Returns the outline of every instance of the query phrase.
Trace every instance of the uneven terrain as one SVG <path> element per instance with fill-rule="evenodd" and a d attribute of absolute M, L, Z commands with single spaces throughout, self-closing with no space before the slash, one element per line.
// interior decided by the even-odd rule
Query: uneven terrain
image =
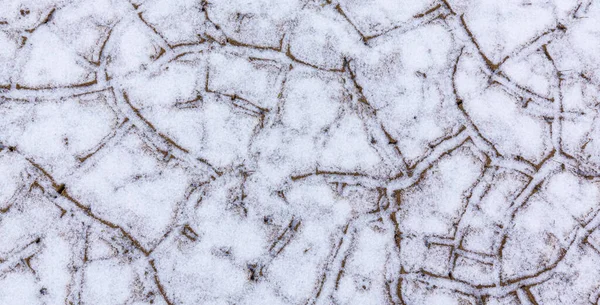
<path fill-rule="evenodd" d="M 586 0 L 91 0 L 0 0 L 0 305 L 272 304 L 509 305 L 562 304 L 599 304 L 600 288 L 600 2 Z"/>

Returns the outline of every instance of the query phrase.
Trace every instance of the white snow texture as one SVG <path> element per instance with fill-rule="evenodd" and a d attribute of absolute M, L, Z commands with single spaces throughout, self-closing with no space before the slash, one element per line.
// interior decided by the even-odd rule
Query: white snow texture
<path fill-rule="evenodd" d="M 559 305 L 600 304 L 600 0 L 0 0 L 0 305 L 194 305 L 198 304 L 275 305 Z"/>

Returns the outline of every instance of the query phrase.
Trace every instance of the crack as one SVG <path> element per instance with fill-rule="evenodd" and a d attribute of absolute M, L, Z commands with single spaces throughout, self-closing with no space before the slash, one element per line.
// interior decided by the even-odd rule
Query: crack
<path fill-rule="evenodd" d="M 166 304 L 169 305 L 174 305 L 174 304 L 167 296 L 166 291 L 160 280 L 157 269 L 155 265 L 154 259 L 150 259 L 152 260 L 149 260 L 149 264 L 154 274 L 154 280 L 160 294 L 163 298 Z"/>
<path fill-rule="evenodd" d="M 493 73 L 495 73 L 498 69 L 500 65 L 500 64 L 493 63 L 483 52 L 477 41 L 475 37 L 467 25 L 464 18 L 464 14 L 459 16 L 459 20 L 460 18 L 462 28 L 463 28 L 473 44 L 476 48 L 479 54 L 484 61 L 488 69 Z"/>
<path fill-rule="evenodd" d="M 147 257 L 150 253 L 150 252 L 141 246 L 140 242 L 133 238 L 134 237 L 121 227 L 96 215 L 92 212 L 91 208 L 84 205 L 74 198 L 69 195 L 64 184 L 59 184 L 43 167 L 29 159 L 27 159 L 42 175 L 49 183 L 39 180 L 38 183 L 43 186 L 48 185 L 43 189 L 54 189 L 58 196 L 48 193 L 46 193 L 50 200 L 60 200 L 59 205 L 64 210 L 71 210 L 65 208 L 64 205 L 69 206 L 81 212 L 88 217 L 109 228 L 121 233 L 121 235 L 129 241 L 137 249 Z"/>
<path fill-rule="evenodd" d="M 33 240 L 29 242 L 24 246 L 17 249 L 12 250 L 8 256 L 4 258 L 0 258 L 0 275 L 3 275 L 7 273 L 12 271 L 17 265 L 24 263 L 30 269 L 35 273 L 35 272 L 31 267 L 29 263 L 29 259 L 34 256 L 41 251 L 40 237 L 38 237 Z"/>
<path fill-rule="evenodd" d="M 431 150 L 429 154 L 417 162 L 407 177 L 398 177 L 390 180 L 387 186 L 388 192 L 388 196 L 391 196 L 393 191 L 407 188 L 420 182 L 427 171 L 443 156 L 450 154 L 471 139 L 467 132 L 463 129 L 455 135 L 441 142 Z"/>
<path fill-rule="evenodd" d="M 358 28 L 350 19 L 345 12 L 344 12 L 339 3 L 335 5 L 335 10 L 346 20 L 359 35 L 364 45 L 368 45 L 368 42 L 369 38 L 364 35 Z"/>
<path fill-rule="evenodd" d="M 350 66 L 350 60 L 344 59 L 344 70 L 349 71 L 347 73 L 353 88 L 349 89 L 351 96 L 357 96 L 356 102 L 353 103 L 360 118 L 364 125 L 369 137 L 377 141 L 373 146 L 382 159 L 399 175 L 404 175 L 408 173 L 408 167 L 400 150 L 395 139 L 387 131 L 377 117 L 377 112 L 370 104 L 363 92 L 363 88 L 358 82 L 356 74 Z"/>

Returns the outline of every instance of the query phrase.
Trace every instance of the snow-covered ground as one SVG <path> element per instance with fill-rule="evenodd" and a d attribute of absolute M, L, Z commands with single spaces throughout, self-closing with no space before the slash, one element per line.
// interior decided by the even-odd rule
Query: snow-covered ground
<path fill-rule="evenodd" d="M 0 0 L 0 305 L 90 305 L 301 304 L 472 305 L 599 304 L 600 282 L 600 1 L 587 0 Z"/>

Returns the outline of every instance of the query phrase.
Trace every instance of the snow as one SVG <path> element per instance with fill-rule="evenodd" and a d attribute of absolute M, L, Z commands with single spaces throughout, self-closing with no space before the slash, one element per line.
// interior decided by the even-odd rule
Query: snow
<path fill-rule="evenodd" d="M 490 84 L 487 76 L 476 72 L 481 70 L 483 65 L 475 66 L 475 54 L 465 54 L 459 62 L 459 68 L 464 64 L 464 68 L 457 73 L 456 78 L 457 93 L 464 101 L 464 109 L 481 132 L 483 136 L 494 142 L 502 155 L 518 155 L 537 164 L 550 152 L 550 126 L 543 118 L 531 116 L 526 113 L 518 98 L 510 94 L 503 87 Z"/>
<path fill-rule="evenodd" d="M 373 36 L 388 31 L 394 27 L 410 21 L 412 17 L 426 11 L 435 5 L 434 1 L 413 1 L 407 0 L 397 1 L 375 0 L 368 0 L 364 1 L 358 0 L 344 0 L 339 2 L 342 9 L 343 8 L 347 15 L 356 25 L 364 35 Z"/>
<path fill-rule="evenodd" d="M 68 48 L 62 41 L 47 28 L 42 28 L 35 32 L 29 39 L 29 46 L 30 50 L 25 64 L 21 69 L 21 74 L 17 80 L 18 84 L 25 87 L 40 88 L 57 87 L 66 86 L 69 84 L 82 84 L 93 80 L 94 76 L 89 70 L 77 64 L 74 50 Z"/>
<path fill-rule="evenodd" d="M 510 1 L 432 0 L 233 0 L 0 0 L 0 304 L 104 304 L 108 305 L 263 304 L 371 304 L 442 305 L 597 304 L 600 298 L 600 65 L 600 3 L 587 0 Z"/>
<path fill-rule="evenodd" d="M 209 75 L 208 90 L 225 94 L 234 95 L 246 99 L 260 107 L 269 109 L 275 107 L 278 101 L 277 97 L 281 89 L 282 76 L 285 72 L 283 66 L 279 63 L 262 60 L 250 62 L 244 57 L 222 54 L 214 52 L 208 58 L 209 66 L 208 71 Z"/>
<path fill-rule="evenodd" d="M 97 146 L 105 137 L 109 136 L 118 123 L 115 112 L 109 105 L 110 96 L 106 92 L 84 95 L 76 98 L 57 100 L 48 100 L 29 102 L 17 102 L 0 104 L 0 109 L 3 119 L 0 123 L 1 128 L 7 132 L 3 144 L 16 146 L 38 163 L 47 167 L 50 172 L 61 178 L 68 174 L 77 163 L 77 158 L 85 156 Z M 20 122 L 34 121 L 30 124 L 24 124 Z"/>
<path fill-rule="evenodd" d="M 166 0 L 148 1 L 143 7 L 142 12 L 144 20 L 156 27 L 161 29 L 161 33 L 168 41 L 171 45 L 188 44 L 198 43 L 200 39 L 200 35 L 205 27 L 205 18 L 201 11 L 201 4 L 197 1 L 193 0 L 177 1 L 176 3 Z"/>
<path fill-rule="evenodd" d="M 312 4 L 298 14 L 297 26 L 291 31 L 289 41 L 289 51 L 301 61 L 327 69 L 342 69 L 343 58 L 353 55 L 353 53 L 358 51 L 361 46 L 360 37 L 353 29 L 351 25 L 346 22 L 343 17 L 330 7 L 323 8 L 319 6 Z"/>
<path fill-rule="evenodd" d="M 450 33 L 439 23 L 433 23 L 418 29 L 404 33 L 391 33 L 374 42 L 372 50 L 368 50 L 356 60 L 357 79 L 363 85 L 366 98 L 378 112 L 384 126 L 391 136 L 398 141 L 398 146 L 409 163 L 421 156 L 428 150 L 429 145 L 453 132 L 456 127 L 460 125 L 461 119 L 455 108 L 449 74 L 449 69 L 453 61 L 451 54 L 455 47 Z M 421 39 L 429 34 L 438 38 L 434 41 Z M 403 43 L 398 45 L 398 40 Z"/>

